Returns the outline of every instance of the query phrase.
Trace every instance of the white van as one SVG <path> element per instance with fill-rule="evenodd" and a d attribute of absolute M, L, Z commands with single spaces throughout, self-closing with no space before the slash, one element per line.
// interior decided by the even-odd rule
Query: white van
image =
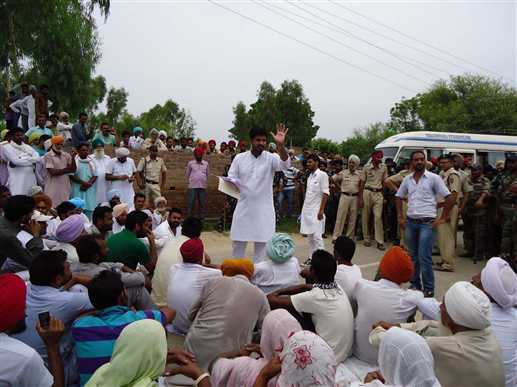
<path fill-rule="evenodd" d="M 384 158 L 391 158 L 399 165 L 409 159 L 410 154 L 415 150 L 426 150 L 428 159 L 450 153 L 460 153 L 467 159 L 471 159 L 470 164 L 475 163 L 483 165 L 489 164 L 494 166 L 496 161 L 505 159 L 505 152 L 517 152 L 517 137 L 513 136 L 458 133 L 436 132 L 426 131 L 417 131 L 413 132 L 407 132 L 391 136 L 380 143 L 374 148 L 377 150 L 382 150 L 384 154 Z"/>

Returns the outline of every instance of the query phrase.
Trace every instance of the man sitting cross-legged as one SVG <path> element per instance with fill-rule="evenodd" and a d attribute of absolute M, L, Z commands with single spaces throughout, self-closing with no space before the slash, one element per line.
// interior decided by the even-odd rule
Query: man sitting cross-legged
<path fill-rule="evenodd" d="M 290 287 L 268 294 L 268 300 L 272 309 L 285 308 L 294 313 L 295 317 L 300 318 L 300 314 L 305 313 L 310 314 L 314 324 L 315 332 L 324 339 L 334 351 L 338 362 L 345 360 L 350 354 L 353 341 L 353 312 L 347 296 L 343 289 L 336 284 L 335 277 L 337 262 L 331 254 L 323 250 L 317 250 L 312 254 L 310 273 L 315 283 Z M 302 320 L 302 327 L 307 323 Z"/>

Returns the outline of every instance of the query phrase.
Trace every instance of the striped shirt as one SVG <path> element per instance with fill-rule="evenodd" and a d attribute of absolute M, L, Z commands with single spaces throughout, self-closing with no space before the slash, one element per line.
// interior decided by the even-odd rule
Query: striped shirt
<path fill-rule="evenodd" d="M 113 306 L 105 309 L 95 314 L 82 317 L 76 320 L 72 327 L 72 335 L 75 341 L 75 347 L 80 378 L 80 385 L 84 386 L 96 370 L 104 364 L 110 361 L 114 346 L 116 340 L 123 329 L 132 322 L 144 319 L 153 319 L 158 321 L 165 325 L 166 321 L 165 317 L 162 312 L 158 310 L 134 311 L 124 306 Z"/>

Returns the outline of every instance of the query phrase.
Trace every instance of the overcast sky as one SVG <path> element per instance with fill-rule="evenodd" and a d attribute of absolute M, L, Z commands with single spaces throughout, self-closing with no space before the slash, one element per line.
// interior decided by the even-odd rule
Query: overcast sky
<path fill-rule="evenodd" d="M 427 43 L 491 71 L 490 73 L 393 31 L 326 0 L 316 2 L 278 1 L 266 3 L 284 16 L 275 14 L 252 1 L 231 2 L 215 1 L 313 47 L 303 45 L 207 1 L 113 1 L 107 22 L 98 19 L 99 33 L 102 43 L 102 58 L 96 72 L 106 77 L 108 86 L 123 87 L 129 92 L 128 110 L 136 115 L 170 98 L 189 110 L 197 123 L 197 135 L 205 139 L 213 137 L 219 140 L 226 138 L 233 119 L 232 107 L 240 100 L 248 105 L 255 101 L 258 87 L 266 79 L 277 88 L 284 79 L 295 79 L 301 82 L 315 112 L 314 122 L 321 127 L 317 136 L 342 141 L 355 129 L 379 121 L 388 121 L 390 108 L 404 96 L 409 97 L 426 88 L 437 79 L 470 71 L 501 77 L 514 86 L 516 76 L 516 9 L 514 1 L 500 2 L 490 1 L 438 2 L 403 1 L 395 2 L 340 2 L 345 6 Z M 412 49 L 350 23 L 357 24 L 418 49 Z M 289 20 L 287 16 L 332 38 L 325 37 Z"/>

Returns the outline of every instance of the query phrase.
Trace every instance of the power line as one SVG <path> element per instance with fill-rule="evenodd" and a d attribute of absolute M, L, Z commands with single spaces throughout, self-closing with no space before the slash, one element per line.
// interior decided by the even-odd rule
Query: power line
<path fill-rule="evenodd" d="M 309 43 L 303 41 L 255 19 L 241 13 L 231 8 L 212 0 L 206 0 L 209 2 L 227 11 L 235 14 L 255 24 L 259 25 L 284 37 L 300 44 L 331 58 L 356 69 L 362 72 L 368 73 L 370 75 L 383 80 L 413 93 L 417 93 L 419 92 L 395 81 L 354 64 L 346 60 L 325 51 Z"/>
<path fill-rule="evenodd" d="M 310 11 L 298 5 L 293 3 L 286 0 L 286 3 L 301 10 L 306 13 L 318 19 L 322 20 L 334 28 L 323 25 L 325 28 L 329 28 L 340 33 L 353 38 L 369 45 L 394 57 L 399 60 L 416 68 L 421 71 L 426 73 L 436 78 L 440 78 L 440 76 L 435 73 L 429 71 L 412 62 L 420 62 L 414 59 L 408 59 L 403 56 L 393 52 L 387 49 L 369 41 L 353 33 Z M 308 19 L 312 22 L 317 24 L 322 25 L 322 24 L 316 21 Z M 299 17 L 303 18 L 307 21 L 307 18 L 303 16 L 296 14 Z M 419 63 L 425 66 L 432 67 L 422 62 Z M 320 8 L 313 6 L 318 9 Z M 441 70 L 443 72 L 447 71 Z"/>
<path fill-rule="evenodd" d="M 417 42 L 435 50 L 475 67 L 484 71 L 500 77 L 501 75 L 487 68 L 478 65 L 470 61 L 441 48 L 433 45 L 397 29 L 373 18 L 351 8 L 346 6 L 338 1 L 328 0 L 329 2 L 349 11 L 350 12 L 362 17 L 384 27 L 401 35 L 407 38 Z"/>
<path fill-rule="evenodd" d="M 250 1 L 268 10 L 273 13 L 281 16 L 315 33 L 325 37 L 330 40 L 340 45 L 369 58 L 402 74 L 408 77 L 421 82 L 429 86 L 429 83 L 425 80 L 415 76 L 397 67 L 378 59 L 371 55 L 365 53 L 336 39 L 331 36 L 321 32 L 298 21 L 288 16 L 284 15 L 277 11 L 262 3 L 257 0 L 252 0 Z"/>
<path fill-rule="evenodd" d="M 415 46 L 410 45 L 406 43 L 379 32 L 360 24 L 353 21 L 327 11 L 320 8 L 311 3 L 305 4 L 308 5 L 319 10 L 319 11 L 339 19 L 353 25 L 363 29 L 373 34 L 375 34 L 384 38 L 391 41 L 411 49 L 430 56 L 434 57 L 434 55 L 427 52 Z M 450 72 L 442 68 L 436 67 L 428 63 L 417 60 L 413 58 L 407 58 L 416 62 L 431 69 L 447 74 Z M 452 63 L 454 66 L 459 66 L 453 63 Z M 441 58 L 437 57 L 436 58 L 441 60 Z"/>

